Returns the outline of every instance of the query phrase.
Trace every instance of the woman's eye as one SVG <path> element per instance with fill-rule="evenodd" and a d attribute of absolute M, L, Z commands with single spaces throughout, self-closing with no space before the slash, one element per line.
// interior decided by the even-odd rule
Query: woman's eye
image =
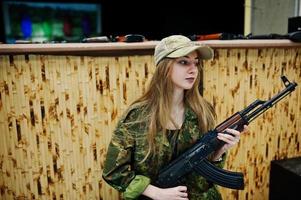
<path fill-rule="evenodd" d="M 185 60 L 180 60 L 178 63 L 182 65 L 186 66 L 190 64 L 190 62 Z"/>
<path fill-rule="evenodd" d="M 184 60 L 180 60 L 179 59 L 178 64 L 185 66 L 189 66 L 193 64 L 196 66 L 198 66 L 200 64 L 199 61 L 192 61 Z"/>

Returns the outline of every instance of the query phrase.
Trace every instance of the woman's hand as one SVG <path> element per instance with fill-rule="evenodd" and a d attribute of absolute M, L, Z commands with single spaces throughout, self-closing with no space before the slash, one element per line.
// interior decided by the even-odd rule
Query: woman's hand
<path fill-rule="evenodd" d="M 234 146 L 238 143 L 240 139 L 240 135 L 249 131 L 248 128 L 248 126 L 244 125 L 244 130 L 241 132 L 238 131 L 233 129 L 226 129 L 225 131 L 231 134 L 219 133 L 218 132 L 217 138 L 220 140 L 225 142 L 225 143 L 220 149 L 215 152 L 213 157 L 212 160 L 213 161 L 215 161 L 219 159 L 222 155 L 223 154 L 228 150 Z"/>
<path fill-rule="evenodd" d="M 165 189 L 156 187 L 152 185 L 148 185 L 144 192 L 143 191 L 143 195 L 147 196 L 155 200 L 188 200 L 187 186 L 179 186 L 171 188 L 167 188 Z"/>

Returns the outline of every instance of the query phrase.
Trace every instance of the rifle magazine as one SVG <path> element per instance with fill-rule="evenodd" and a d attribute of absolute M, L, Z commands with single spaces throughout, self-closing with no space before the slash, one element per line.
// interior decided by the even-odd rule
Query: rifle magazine
<path fill-rule="evenodd" d="M 244 178 L 242 173 L 238 172 L 233 172 L 221 169 L 212 164 L 206 159 L 203 159 L 199 164 L 194 167 L 194 169 L 198 174 L 202 176 L 209 181 L 213 182 L 215 184 L 225 187 L 233 189 L 240 189 L 240 190 L 244 189 Z"/>

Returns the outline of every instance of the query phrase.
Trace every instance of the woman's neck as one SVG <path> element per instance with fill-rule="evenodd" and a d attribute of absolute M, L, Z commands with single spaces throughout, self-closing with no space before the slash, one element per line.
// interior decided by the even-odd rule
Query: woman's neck
<path fill-rule="evenodd" d="M 184 90 L 180 89 L 174 89 L 172 103 L 172 108 L 183 108 L 184 106 Z"/>
<path fill-rule="evenodd" d="M 184 119 L 184 100 L 183 102 L 184 95 L 184 91 L 182 90 L 175 90 L 173 94 L 172 105 L 171 110 L 171 114 L 172 122 L 171 120 L 168 124 L 168 128 L 171 129 L 180 129 L 183 123 Z"/>

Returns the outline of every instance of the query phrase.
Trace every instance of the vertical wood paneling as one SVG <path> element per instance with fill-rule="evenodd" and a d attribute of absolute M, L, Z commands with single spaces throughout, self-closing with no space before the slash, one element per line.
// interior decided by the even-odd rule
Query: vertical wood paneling
<path fill-rule="evenodd" d="M 34 55 L 0 55 L 0 199 L 119 199 L 119 194 L 102 180 L 101 176 L 106 149 L 117 120 L 131 102 L 145 91 L 154 71 L 152 56 L 131 56 L 109 57 Z M 279 76 L 285 75 L 291 80 L 301 83 L 301 49 L 266 48 L 268 49 L 215 49 L 215 59 L 204 63 L 204 95 L 214 106 L 217 112 L 219 122 L 245 107 L 258 98 L 266 100 L 284 88 Z M 245 190 L 239 191 L 221 188 L 224 199 L 268 199 L 270 160 L 300 156 L 301 126 L 301 107 L 300 103 L 301 91 L 299 86 L 295 92 L 249 125 L 250 133 L 242 136 L 239 145 L 230 151 L 225 168 L 229 170 L 245 172 Z"/>
<path fill-rule="evenodd" d="M 300 84 L 301 81 L 300 60 L 301 49 L 221 49 L 215 51 L 216 60 L 205 62 L 204 73 L 204 96 L 215 104 L 219 123 L 235 112 L 241 110 L 256 99 L 267 100 L 284 88 L 280 76 L 285 75 L 291 80 Z M 250 133 L 242 136 L 239 145 L 229 151 L 229 156 L 225 168 L 234 171 L 242 171 L 245 175 L 245 180 L 246 186 L 245 190 L 237 191 L 229 189 L 221 188 L 224 199 L 268 199 L 270 161 L 274 159 L 280 159 L 301 156 L 300 144 L 301 140 L 299 132 L 300 132 L 300 98 L 301 90 L 299 85 L 296 91 L 254 121 L 249 125 Z"/>
<path fill-rule="evenodd" d="M 154 70 L 152 56 L 112 57 L 62 56 L 36 55 L 21 55 L 17 56 L 0 56 L 1 71 L 0 69 L 0 87 L 1 96 L 0 107 L 0 126 L 1 130 L 0 165 L 1 172 L 0 177 L 1 199 L 119 199 L 119 194 L 109 186 L 102 181 L 101 176 L 106 149 L 117 120 L 129 104 L 133 100 L 145 90 L 146 84 Z"/>

